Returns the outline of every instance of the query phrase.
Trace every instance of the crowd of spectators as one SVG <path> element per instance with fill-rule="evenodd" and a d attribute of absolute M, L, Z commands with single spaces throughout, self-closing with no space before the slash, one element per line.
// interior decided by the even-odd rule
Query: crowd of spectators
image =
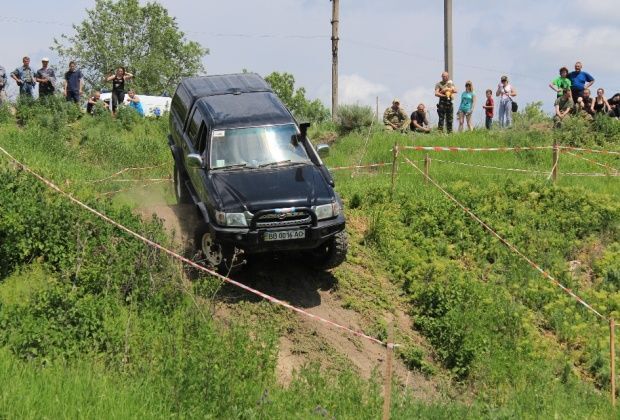
<path fill-rule="evenodd" d="M 591 95 L 590 88 L 596 80 L 591 75 L 582 69 L 582 62 L 576 62 L 574 71 L 570 72 L 566 67 L 560 68 L 558 77 L 549 84 L 550 88 L 556 92 L 556 99 L 554 103 L 554 123 L 556 127 L 561 125 L 562 121 L 573 116 L 579 116 L 591 121 L 599 113 L 616 119 L 620 118 L 620 92 L 606 100 L 604 88 L 599 88 L 595 97 Z M 400 106 L 400 100 L 394 99 L 391 106 L 384 111 L 383 122 L 386 130 L 409 131 L 427 133 L 431 131 L 425 104 L 420 103 L 415 111 L 408 117 L 406 112 Z M 452 133 L 453 129 L 454 109 L 453 103 L 458 90 L 447 72 L 442 72 L 440 81 L 435 85 L 434 94 L 438 99 L 437 107 L 438 123 L 437 129 L 442 132 Z M 495 91 L 498 104 L 497 122 L 500 128 L 506 128 L 512 126 L 512 114 L 518 111 L 518 105 L 515 99 L 517 92 L 507 76 L 502 75 Z M 472 81 L 466 81 L 464 89 L 460 96 L 460 102 L 457 112 L 459 125 L 458 130 L 463 131 L 466 122 L 468 131 L 473 129 L 471 118 L 476 105 L 476 96 Z M 495 102 L 492 89 L 486 89 L 486 100 L 482 106 L 485 114 L 485 128 L 492 129 L 495 112 Z"/>
<path fill-rule="evenodd" d="M 41 59 L 41 68 L 35 71 L 31 66 L 29 57 L 25 56 L 22 60 L 22 64 L 13 71 L 7 74 L 6 69 L 0 65 L 0 106 L 8 100 L 6 92 L 8 77 L 14 80 L 19 90 L 19 96 L 23 99 L 34 99 L 35 90 L 38 84 L 38 96 L 41 100 L 56 95 L 56 88 L 62 84 L 62 94 L 66 101 L 81 104 L 84 93 L 84 76 L 75 61 L 71 61 L 60 83 L 57 80 L 55 72 L 49 65 L 49 58 L 45 57 Z M 111 104 L 101 100 L 101 92 L 96 89 L 86 101 L 86 112 L 92 115 L 98 108 L 109 111 L 115 114 L 119 105 L 124 104 L 133 109 L 140 115 L 144 117 L 144 111 L 139 97 L 135 94 L 135 90 L 130 90 L 125 102 L 125 82 L 133 78 L 132 74 L 126 71 L 124 67 L 118 67 L 114 73 L 104 78 L 104 82 L 111 82 L 112 86 Z"/>

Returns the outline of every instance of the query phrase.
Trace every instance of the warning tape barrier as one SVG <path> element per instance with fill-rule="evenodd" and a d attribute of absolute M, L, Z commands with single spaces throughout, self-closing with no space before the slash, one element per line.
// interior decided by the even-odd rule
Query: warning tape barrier
<path fill-rule="evenodd" d="M 87 183 L 99 183 L 110 179 L 118 176 L 126 172 L 131 171 L 136 171 L 154 169 L 162 167 L 168 164 L 160 164 L 160 165 L 145 167 L 135 167 L 125 168 L 107 177 L 100 179 L 91 181 L 87 181 Z"/>
<path fill-rule="evenodd" d="M 25 171 L 29 173 L 50 188 L 68 199 L 75 204 L 137 239 L 145 243 L 151 247 L 157 249 L 182 262 L 196 269 L 206 273 L 223 281 L 260 297 L 274 304 L 276 304 L 307 317 L 344 331 L 358 337 L 363 338 L 385 347 L 391 348 L 397 345 L 393 343 L 388 343 L 342 325 L 294 306 L 286 302 L 252 288 L 244 284 L 224 276 L 197 263 L 147 238 L 119 223 L 104 214 L 82 202 L 60 188 L 22 163 L 5 150 L 4 148 L 0 147 L 0 152 L 7 156 L 11 160 Z"/>
<path fill-rule="evenodd" d="M 600 154 L 615 155 L 620 155 L 620 151 L 614 151 L 602 150 L 592 149 L 582 148 L 567 146 L 559 146 L 557 147 L 561 150 L 565 150 L 581 152 L 590 153 Z"/>
<path fill-rule="evenodd" d="M 520 146 L 508 147 L 474 148 L 464 147 L 442 146 L 398 146 L 399 149 L 404 150 L 429 151 L 435 151 L 440 152 L 444 151 L 455 152 L 515 152 L 539 150 L 554 150 L 552 149 L 575 151 L 589 153 L 613 155 L 620 155 L 620 151 L 601 150 L 557 145 L 559 146 Z"/>
<path fill-rule="evenodd" d="M 536 146 L 514 147 L 481 148 L 454 147 L 450 146 L 398 146 L 398 149 L 405 150 L 428 151 L 439 151 L 462 152 L 508 152 L 513 151 L 517 152 L 535 150 L 552 150 L 555 146 Z"/>
<path fill-rule="evenodd" d="M 586 157 L 576 153 L 574 153 L 570 151 L 564 151 L 564 153 L 583 160 L 598 166 L 605 168 L 609 170 L 615 174 L 618 174 L 619 170 L 611 166 Z"/>
<path fill-rule="evenodd" d="M 371 168 L 387 166 L 391 166 L 392 164 L 391 162 L 388 162 L 384 163 L 378 163 L 366 165 L 362 165 L 344 166 L 338 167 L 328 168 L 329 171 L 334 171 L 341 170 L 354 169 Z"/>
<path fill-rule="evenodd" d="M 477 222 L 507 247 L 523 259 L 533 268 L 542 274 L 545 278 L 549 280 L 578 302 L 602 319 L 608 319 L 576 294 L 569 288 L 563 285 L 550 274 L 543 269 L 537 264 L 523 253 L 514 245 L 501 236 L 486 223 L 476 215 L 451 194 L 442 187 L 432 178 L 426 175 L 422 169 L 421 169 L 406 157 L 403 158 L 453 202 L 459 207 L 469 216 Z"/>

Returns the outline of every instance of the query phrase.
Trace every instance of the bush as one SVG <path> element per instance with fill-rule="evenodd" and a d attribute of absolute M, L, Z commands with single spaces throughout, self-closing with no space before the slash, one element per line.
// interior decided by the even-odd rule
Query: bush
<path fill-rule="evenodd" d="M 354 104 L 355 105 L 343 105 L 339 106 L 337 116 L 337 129 L 342 135 L 350 132 L 368 127 L 374 122 L 375 116 L 371 107 L 358 105 Z"/>

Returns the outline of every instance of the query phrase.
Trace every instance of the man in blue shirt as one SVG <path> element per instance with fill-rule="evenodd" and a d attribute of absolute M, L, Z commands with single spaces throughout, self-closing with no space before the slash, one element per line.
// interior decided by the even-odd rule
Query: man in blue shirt
<path fill-rule="evenodd" d="M 65 86 L 64 93 L 67 101 L 72 101 L 76 103 L 79 103 L 81 95 L 83 91 L 83 76 L 81 72 L 77 67 L 76 61 L 71 61 L 69 64 L 69 70 L 64 74 L 65 82 Z"/>
<path fill-rule="evenodd" d="M 575 71 L 569 73 L 568 76 L 571 82 L 572 99 L 576 102 L 578 98 L 583 96 L 584 89 L 590 88 L 590 86 L 594 83 L 595 79 L 588 73 L 582 70 L 582 63 L 578 61 L 575 65 Z"/>
<path fill-rule="evenodd" d="M 27 57 L 23 57 L 23 66 L 16 68 L 12 73 L 11 71 L 11 76 L 16 82 L 19 87 L 20 95 L 22 97 L 28 97 L 32 98 L 35 84 L 36 85 L 35 75 L 35 71 L 30 67 L 30 58 L 26 56 Z"/>

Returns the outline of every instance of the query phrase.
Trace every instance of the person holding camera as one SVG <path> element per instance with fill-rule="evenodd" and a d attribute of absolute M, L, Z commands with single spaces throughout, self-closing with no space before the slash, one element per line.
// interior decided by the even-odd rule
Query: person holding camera
<path fill-rule="evenodd" d="M 512 98 L 517 95 L 516 91 L 509 82 L 508 77 L 504 74 L 501 78 L 496 91 L 496 96 L 499 97 L 499 119 L 500 127 L 510 127 L 512 123 L 513 104 L 515 104 Z"/>
<path fill-rule="evenodd" d="M 19 88 L 20 97 L 28 97 L 32 98 L 35 85 L 36 86 L 35 73 L 30 66 L 30 58 L 26 55 L 23 59 L 23 65 L 17 68 L 11 73 L 11 77 L 17 84 Z"/>

